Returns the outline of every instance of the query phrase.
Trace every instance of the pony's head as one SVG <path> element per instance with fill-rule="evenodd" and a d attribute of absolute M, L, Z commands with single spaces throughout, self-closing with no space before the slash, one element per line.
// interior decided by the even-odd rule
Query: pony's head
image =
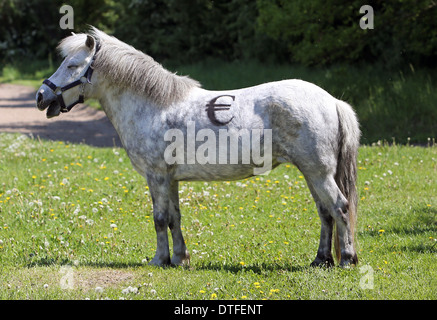
<path fill-rule="evenodd" d="M 127 44 L 91 26 L 89 34 L 74 34 L 61 41 L 58 48 L 65 59 L 57 70 L 50 78 L 45 80 L 36 95 L 37 107 L 41 110 L 47 109 L 47 117 L 51 118 L 69 110 L 77 103 L 81 103 L 85 98 L 94 98 L 101 99 L 103 94 L 108 93 L 108 87 L 116 88 L 117 90 L 124 89 L 132 94 L 141 96 L 157 106 L 165 107 L 182 99 L 193 87 L 200 87 L 199 83 L 191 78 L 174 74 L 165 69 L 151 57 Z M 95 67 L 96 72 L 92 73 Z"/>
<path fill-rule="evenodd" d="M 84 96 L 90 97 L 92 93 L 91 79 L 93 74 L 93 69 L 92 65 L 96 54 L 99 48 L 99 44 L 93 36 L 84 34 L 74 34 L 66 38 L 59 44 L 58 48 L 64 58 L 63 62 L 54 74 L 49 78 L 45 80 L 37 92 L 36 96 L 37 106 L 40 111 L 47 109 L 47 118 L 51 118 L 57 116 L 62 112 L 68 112 L 75 104 L 84 102 Z"/>

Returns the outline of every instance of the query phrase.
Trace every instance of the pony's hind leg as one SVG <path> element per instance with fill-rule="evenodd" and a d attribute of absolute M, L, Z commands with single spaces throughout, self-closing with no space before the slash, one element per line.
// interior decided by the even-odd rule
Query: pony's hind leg
<path fill-rule="evenodd" d="M 334 223 L 333 219 L 328 211 L 324 208 L 318 206 L 318 211 L 321 222 L 321 228 L 319 245 L 316 258 L 311 264 L 311 266 L 325 266 L 329 267 L 334 266 L 334 260 L 331 252 L 333 227 Z"/>
<path fill-rule="evenodd" d="M 311 264 L 311 266 L 325 266 L 330 267 L 334 265 L 334 260 L 332 256 L 331 250 L 332 244 L 332 235 L 333 231 L 334 221 L 330 213 L 323 205 L 310 181 L 306 179 L 309 188 L 311 192 L 316 203 L 317 208 L 320 220 L 321 220 L 321 227 L 320 240 L 316 258 Z"/>
<path fill-rule="evenodd" d="M 317 255 L 312 265 L 333 264 L 331 252 L 332 232 L 335 223 L 338 235 L 341 256 L 340 265 L 342 266 L 356 263 L 356 254 L 353 241 L 354 241 L 353 234 L 351 229 L 348 211 L 348 202 L 339 189 L 332 175 L 325 175 L 327 176 L 317 177 L 313 176 L 307 177 L 308 184 L 312 186 L 310 188 L 315 197 L 316 203 L 318 204 L 319 214 L 322 224 L 321 234 L 319 247 Z"/>

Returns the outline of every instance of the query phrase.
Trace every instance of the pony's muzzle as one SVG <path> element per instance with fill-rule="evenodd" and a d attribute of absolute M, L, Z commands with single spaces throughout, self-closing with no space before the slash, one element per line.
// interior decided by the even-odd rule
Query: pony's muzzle
<path fill-rule="evenodd" d="M 46 118 L 51 118 L 60 114 L 60 109 L 61 109 L 56 96 L 50 91 L 43 88 L 40 88 L 37 93 L 36 96 L 36 100 L 37 108 L 41 111 L 43 111 L 48 108 L 46 116 L 48 117 Z"/>
<path fill-rule="evenodd" d="M 43 103 L 44 101 L 43 95 L 41 91 L 42 91 L 42 89 L 38 92 L 37 93 L 36 98 L 37 104 L 37 108 L 41 111 L 43 111 L 47 106 Z"/>
<path fill-rule="evenodd" d="M 37 93 L 36 96 L 36 98 L 37 108 L 41 111 L 45 110 L 52 102 L 56 100 L 56 96 L 52 95 L 50 91 L 46 91 L 44 88 L 40 88 Z"/>

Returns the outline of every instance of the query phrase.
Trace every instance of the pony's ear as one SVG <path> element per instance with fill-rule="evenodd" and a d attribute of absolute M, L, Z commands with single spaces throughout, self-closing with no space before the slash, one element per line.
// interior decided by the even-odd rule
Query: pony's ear
<path fill-rule="evenodd" d="M 91 51 L 94 47 L 95 43 L 95 39 L 91 35 L 87 35 L 87 38 L 85 44 Z"/>

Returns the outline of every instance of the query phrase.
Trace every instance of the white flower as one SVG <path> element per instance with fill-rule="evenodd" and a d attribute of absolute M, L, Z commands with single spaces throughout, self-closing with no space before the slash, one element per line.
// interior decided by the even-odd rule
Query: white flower
<path fill-rule="evenodd" d="M 43 286 L 45 290 L 46 289 L 48 288 L 48 284 L 44 284 Z"/>
<path fill-rule="evenodd" d="M 135 293 L 135 294 L 138 293 L 138 288 L 129 286 L 128 288 L 122 290 L 122 294 Z"/>
<path fill-rule="evenodd" d="M 157 293 L 155 289 L 151 289 L 150 292 L 152 294 L 156 294 Z"/>
<path fill-rule="evenodd" d="M 117 225 L 114 223 L 109 226 L 112 228 L 117 228 Z"/>
<path fill-rule="evenodd" d="M 130 292 L 133 293 L 137 294 L 138 292 L 138 288 L 136 287 L 130 287 Z"/>
<path fill-rule="evenodd" d="M 94 213 L 97 213 L 98 211 L 98 209 L 96 208 L 92 208 L 92 212 Z"/>
<path fill-rule="evenodd" d="M 95 292 L 98 293 L 102 293 L 103 292 L 103 288 L 99 286 L 98 285 L 95 289 Z"/>

